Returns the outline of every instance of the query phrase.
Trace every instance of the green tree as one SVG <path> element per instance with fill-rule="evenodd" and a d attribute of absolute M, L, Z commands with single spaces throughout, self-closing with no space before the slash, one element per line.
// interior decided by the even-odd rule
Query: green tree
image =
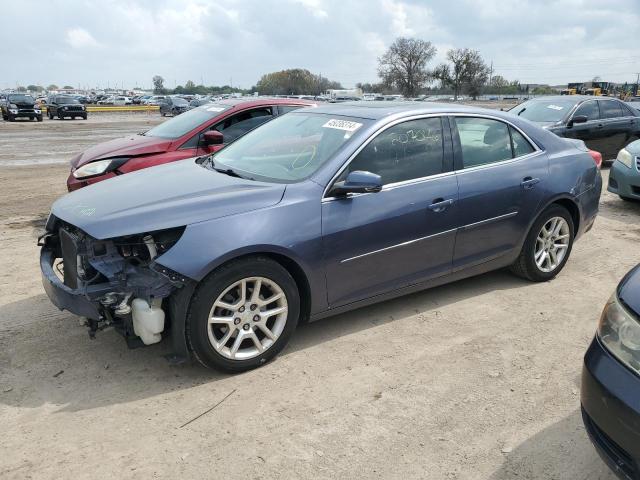
<path fill-rule="evenodd" d="M 328 89 L 342 88 L 338 82 L 331 81 L 324 77 L 312 73 L 308 70 L 304 69 L 290 69 L 277 72 L 274 72 L 263 75 L 252 90 L 267 95 L 318 95 Z"/>
<path fill-rule="evenodd" d="M 72 89 L 75 87 L 68 85 L 66 85 L 62 88 L 65 89 Z"/>
<path fill-rule="evenodd" d="M 195 92 L 196 86 L 194 82 L 190 80 L 188 80 L 185 85 L 184 88 L 184 93 L 190 94 L 194 94 Z"/>
<path fill-rule="evenodd" d="M 50 84 L 47 88 L 48 91 L 55 90 L 57 90 L 59 87 L 55 84 Z"/>
<path fill-rule="evenodd" d="M 436 49 L 430 42 L 419 39 L 401 37 L 396 39 L 383 56 L 378 59 L 378 74 L 385 85 L 398 88 L 406 96 L 416 96 L 430 79 L 430 74 L 427 69 L 427 63 L 436 55 Z"/>
<path fill-rule="evenodd" d="M 42 86 L 38 85 L 28 85 L 27 88 L 28 91 L 37 92 L 41 92 L 44 90 Z"/>

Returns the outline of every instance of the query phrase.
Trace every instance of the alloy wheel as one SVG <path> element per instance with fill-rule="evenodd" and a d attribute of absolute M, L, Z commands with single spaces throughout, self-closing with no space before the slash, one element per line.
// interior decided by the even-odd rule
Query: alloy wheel
<path fill-rule="evenodd" d="M 567 253 L 570 242 L 570 228 L 566 220 L 561 217 L 552 217 L 543 225 L 536 239 L 535 245 L 534 258 L 537 267 L 543 272 L 548 273 L 552 272 L 561 265 Z"/>
<path fill-rule="evenodd" d="M 264 277 L 248 277 L 240 280 L 227 287 L 218 297 L 214 303 L 209 314 L 207 329 L 210 344 L 220 355 L 232 360 L 247 360 L 262 354 L 274 344 L 282 333 L 286 325 L 288 314 L 288 305 L 286 296 L 282 288 L 274 281 Z"/>

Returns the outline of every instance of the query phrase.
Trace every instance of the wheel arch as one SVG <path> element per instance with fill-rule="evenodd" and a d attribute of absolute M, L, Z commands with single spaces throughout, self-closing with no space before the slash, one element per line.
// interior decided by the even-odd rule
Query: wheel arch
<path fill-rule="evenodd" d="M 214 271 L 219 268 L 231 262 L 252 257 L 265 257 L 270 259 L 281 265 L 293 278 L 300 294 L 300 321 L 303 322 L 308 320 L 310 316 L 312 303 L 312 290 L 308 275 L 302 264 L 287 252 L 272 248 L 264 247 L 248 251 L 242 250 L 230 253 L 222 259 L 209 267 L 207 273 L 197 282 L 199 283 Z"/>

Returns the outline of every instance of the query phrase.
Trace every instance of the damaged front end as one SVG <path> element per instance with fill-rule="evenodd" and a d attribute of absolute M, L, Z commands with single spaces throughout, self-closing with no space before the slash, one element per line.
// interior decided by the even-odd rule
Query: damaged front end
<path fill-rule="evenodd" d="M 170 316 L 164 316 L 170 309 L 170 297 L 186 287 L 190 289 L 191 280 L 156 263 L 155 259 L 167 251 L 177 242 L 184 231 L 184 227 L 175 228 L 103 240 L 95 239 L 81 230 L 51 215 L 47 223 L 45 234 L 39 238 L 38 244 L 42 247 L 40 260 L 44 289 L 51 300 L 57 307 L 86 318 L 89 329 L 89 335 L 93 338 L 96 332 L 111 326 L 122 334 L 131 348 L 159 342 L 170 321 Z"/>

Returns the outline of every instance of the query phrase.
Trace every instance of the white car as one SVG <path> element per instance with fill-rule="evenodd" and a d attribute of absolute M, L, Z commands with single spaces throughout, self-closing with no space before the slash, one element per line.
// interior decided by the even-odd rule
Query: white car
<path fill-rule="evenodd" d="M 167 96 L 161 95 L 154 95 L 146 100 L 144 103 L 146 105 L 158 105 L 164 100 L 168 97 Z"/>
<path fill-rule="evenodd" d="M 113 100 L 113 105 L 120 106 L 131 105 L 132 101 L 130 97 L 122 96 L 115 96 Z"/>

